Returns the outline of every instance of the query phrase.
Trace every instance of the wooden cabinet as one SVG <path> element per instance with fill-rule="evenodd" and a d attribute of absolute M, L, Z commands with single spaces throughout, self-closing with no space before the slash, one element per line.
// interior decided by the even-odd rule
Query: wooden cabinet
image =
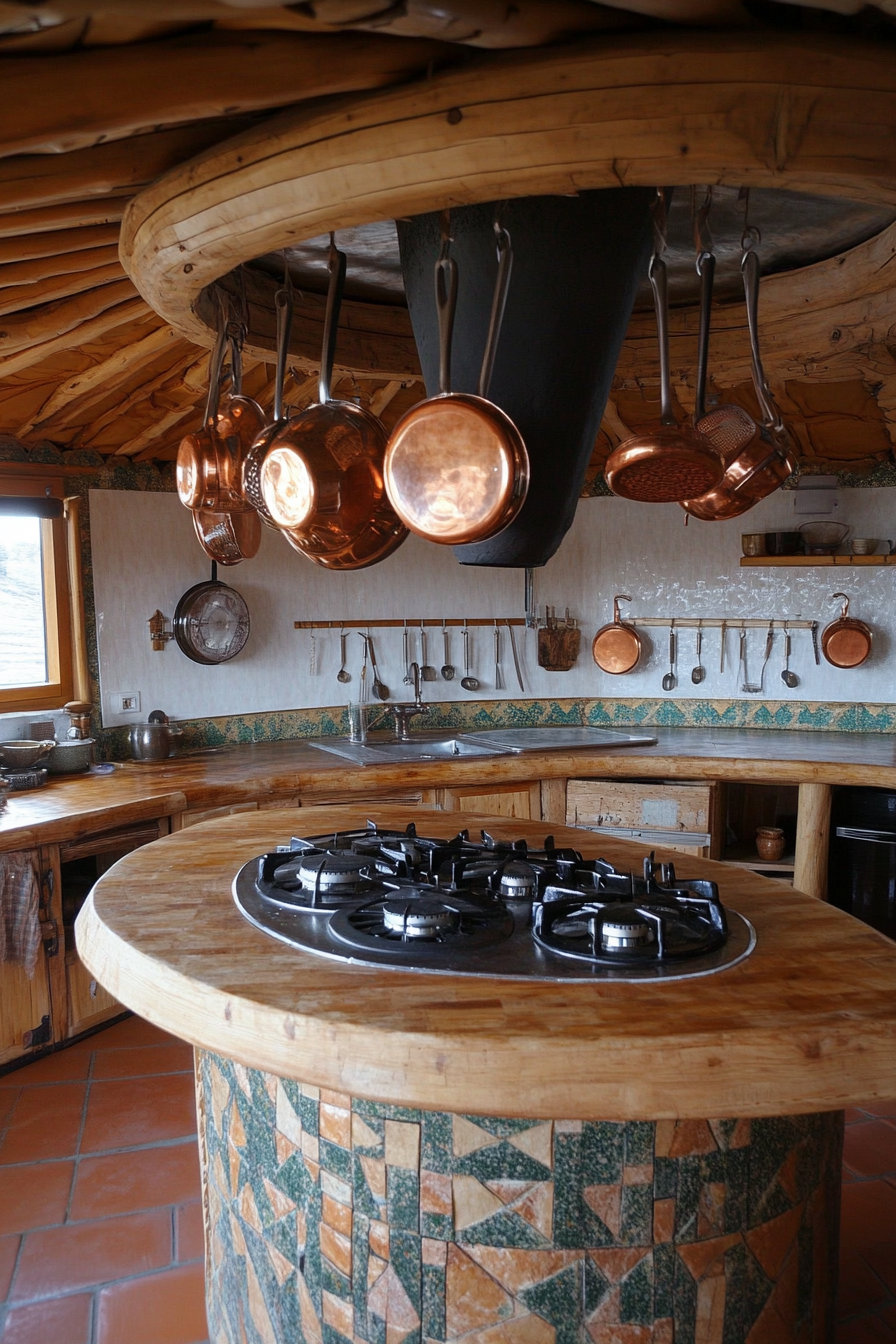
<path fill-rule="evenodd" d="M 670 781 L 666 783 L 625 780 L 570 779 L 567 787 L 566 824 L 632 839 L 702 857 L 718 858 L 723 842 L 723 820 L 719 787 L 716 783 Z"/>
<path fill-rule="evenodd" d="M 436 790 L 436 806 L 448 811 L 462 810 L 469 812 L 479 812 L 502 817 L 512 817 L 541 820 L 541 788 L 538 781 L 528 783 L 500 785 L 472 785 Z"/>

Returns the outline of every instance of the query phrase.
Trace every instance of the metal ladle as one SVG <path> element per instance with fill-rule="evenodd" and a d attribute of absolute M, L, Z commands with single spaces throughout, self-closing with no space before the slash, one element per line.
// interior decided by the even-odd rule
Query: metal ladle
<path fill-rule="evenodd" d="M 344 628 L 340 633 L 340 649 L 341 665 L 337 675 L 337 681 L 345 685 L 351 681 L 351 673 L 346 669 L 347 653 L 347 636 Z"/>
<path fill-rule="evenodd" d="M 669 650 L 669 670 L 664 676 L 662 680 L 662 687 L 665 692 L 670 692 L 677 686 L 677 679 L 675 674 L 676 652 L 676 635 L 673 618 L 670 629 Z"/>
<path fill-rule="evenodd" d="M 444 680 L 448 681 L 453 680 L 456 670 L 450 660 L 450 639 L 448 629 L 445 621 L 443 619 L 443 652 L 444 662 L 440 670 L 441 676 Z"/>
<path fill-rule="evenodd" d="M 800 680 L 797 674 L 796 674 L 789 669 L 789 660 L 791 652 L 791 636 L 785 622 L 784 645 L 784 667 L 781 673 L 781 679 L 788 688 L 792 689 L 798 686 Z"/>
<path fill-rule="evenodd" d="M 421 656 L 421 664 L 420 669 L 421 675 L 425 681 L 435 681 L 437 678 L 436 668 L 428 663 L 427 644 L 427 637 L 424 623 L 421 619 L 420 628 Z"/>
<path fill-rule="evenodd" d="M 464 665 L 465 674 L 460 683 L 462 688 L 468 691 L 475 691 L 479 689 L 480 683 L 478 679 L 470 674 L 469 641 L 469 632 L 465 620 L 463 631 Z"/>
<path fill-rule="evenodd" d="M 704 680 L 706 674 L 705 669 L 702 664 L 702 643 L 703 637 L 702 624 L 698 628 L 696 644 L 696 655 L 697 665 L 692 669 L 691 678 L 693 684 L 698 685 Z"/>

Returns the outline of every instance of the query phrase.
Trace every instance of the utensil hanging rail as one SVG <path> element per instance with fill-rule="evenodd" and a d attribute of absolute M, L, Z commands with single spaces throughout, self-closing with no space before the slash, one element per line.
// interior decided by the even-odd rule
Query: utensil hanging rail
<path fill-rule="evenodd" d="M 777 618 L 695 617 L 633 617 L 625 616 L 622 624 L 638 627 L 671 627 L 674 619 L 675 629 L 707 629 L 720 628 L 724 625 L 726 629 L 787 629 L 791 631 L 802 629 L 812 629 L 818 622 L 810 620 Z"/>
<path fill-rule="evenodd" d="M 494 627 L 496 623 L 502 627 L 512 626 L 521 627 L 526 625 L 525 618 L 499 616 L 478 618 L 387 618 L 371 619 L 361 616 L 344 620 L 322 620 L 294 621 L 294 629 L 303 629 L 404 628 L 407 624 L 408 628 L 417 629 L 421 627 L 440 629 L 444 627 Z"/>

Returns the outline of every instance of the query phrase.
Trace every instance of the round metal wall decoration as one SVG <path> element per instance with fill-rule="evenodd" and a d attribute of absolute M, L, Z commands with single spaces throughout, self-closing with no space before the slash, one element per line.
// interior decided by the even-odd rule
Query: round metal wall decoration
<path fill-rule="evenodd" d="M 250 621 L 248 608 L 244 598 L 234 589 L 214 579 L 194 585 L 178 601 L 172 624 L 177 645 L 185 655 L 193 661 L 205 665 L 217 665 L 231 660 L 239 654 L 245 646 L 250 632 Z"/>

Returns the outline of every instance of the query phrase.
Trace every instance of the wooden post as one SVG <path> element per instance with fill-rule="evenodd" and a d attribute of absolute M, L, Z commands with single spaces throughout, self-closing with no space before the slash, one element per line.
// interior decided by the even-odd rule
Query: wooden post
<path fill-rule="evenodd" d="M 542 779 L 540 786 L 541 820 L 562 825 L 566 825 L 566 811 L 567 779 L 560 778 Z"/>
<path fill-rule="evenodd" d="M 825 784 L 801 783 L 799 789 L 797 827 L 795 853 L 794 887 L 821 900 L 827 900 L 827 873 L 831 802 L 831 787 Z"/>

